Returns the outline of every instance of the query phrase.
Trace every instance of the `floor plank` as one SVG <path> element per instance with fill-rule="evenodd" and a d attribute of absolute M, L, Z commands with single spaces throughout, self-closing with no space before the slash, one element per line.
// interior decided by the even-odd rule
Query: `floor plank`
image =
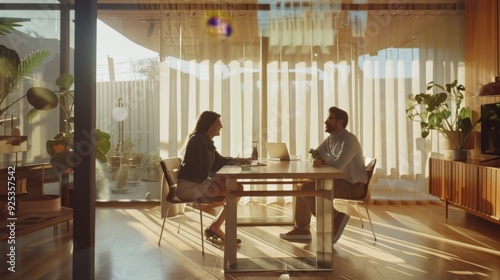
<path fill-rule="evenodd" d="M 98 207 L 96 211 L 96 279 L 327 279 L 500 279 L 500 225 L 486 221 L 456 208 L 451 207 L 448 222 L 444 217 L 444 207 L 440 205 L 369 205 L 377 238 L 376 243 L 373 238 L 369 224 L 362 211 L 364 225 L 362 229 L 355 207 L 341 203 L 338 208 L 352 215 L 342 237 L 334 248 L 334 272 L 290 272 L 224 273 L 222 269 L 223 252 L 221 243 L 205 242 L 205 256 L 201 255 L 198 213 L 188 210 L 182 224 L 180 233 L 176 233 L 178 218 L 168 218 L 161 246 L 157 246 L 161 223 L 159 207 L 150 205 L 138 208 L 110 207 Z M 16 273 L 7 271 L 6 255 L 9 244 L 1 242 L 2 253 L 0 279 L 71 279 L 72 261 L 71 257 L 72 245 L 71 232 L 67 232 L 65 226 L 59 226 L 58 236 L 54 237 L 52 227 L 16 238 Z M 286 225 L 272 226 L 243 226 L 238 228 L 238 236 L 243 242 L 238 248 L 238 257 L 253 260 L 259 257 L 313 256 L 315 251 L 315 239 L 311 242 L 289 242 L 279 239 L 278 234 L 291 228 Z M 289 216 L 292 212 L 290 205 L 253 206 L 242 207 L 240 213 Z M 213 212 L 204 214 L 205 225 L 211 220 Z"/>

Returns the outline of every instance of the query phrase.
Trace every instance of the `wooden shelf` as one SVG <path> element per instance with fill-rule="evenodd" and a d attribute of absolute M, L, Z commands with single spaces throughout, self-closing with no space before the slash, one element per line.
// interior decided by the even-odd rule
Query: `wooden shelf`
<path fill-rule="evenodd" d="M 26 152 L 28 149 L 27 140 L 27 136 L 0 136 L 0 154 L 12 153 L 19 152 Z"/>
<path fill-rule="evenodd" d="M 73 210 L 62 206 L 59 211 L 43 212 L 26 212 L 20 211 L 16 212 L 16 220 L 4 220 L 0 222 L 0 241 L 4 241 L 8 240 L 10 233 L 10 229 L 6 226 L 12 222 L 15 222 L 15 229 L 14 233 L 16 238 L 20 236 L 28 234 L 54 225 L 54 235 L 57 235 L 57 226 L 61 223 L 66 222 L 67 230 L 69 230 L 69 222 L 73 217 Z"/>

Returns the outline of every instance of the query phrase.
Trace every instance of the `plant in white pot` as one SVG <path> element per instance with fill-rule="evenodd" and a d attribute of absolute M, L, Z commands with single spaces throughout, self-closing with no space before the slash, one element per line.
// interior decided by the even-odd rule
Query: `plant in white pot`
<path fill-rule="evenodd" d="M 431 130 L 437 130 L 442 132 L 450 141 L 453 147 L 453 159 L 458 160 L 467 160 L 467 155 L 466 146 L 470 137 L 472 132 L 476 129 L 477 125 L 482 120 L 478 119 L 473 122 L 471 108 L 462 106 L 464 95 L 465 87 L 455 80 L 451 83 L 443 86 L 432 81 L 427 84 L 426 88 L 429 93 L 421 93 L 410 96 L 406 110 L 407 118 L 420 123 L 421 131 L 421 137 L 426 138 L 429 134 Z"/>

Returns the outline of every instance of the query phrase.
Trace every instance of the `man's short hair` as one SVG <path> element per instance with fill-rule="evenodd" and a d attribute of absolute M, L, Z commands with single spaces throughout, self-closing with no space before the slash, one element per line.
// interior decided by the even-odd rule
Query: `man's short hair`
<path fill-rule="evenodd" d="M 345 129 L 348 123 L 348 116 L 347 112 L 343 110 L 336 107 L 330 107 L 329 110 L 329 114 L 330 114 L 334 115 L 337 120 L 343 120 L 343 126 Z"/>

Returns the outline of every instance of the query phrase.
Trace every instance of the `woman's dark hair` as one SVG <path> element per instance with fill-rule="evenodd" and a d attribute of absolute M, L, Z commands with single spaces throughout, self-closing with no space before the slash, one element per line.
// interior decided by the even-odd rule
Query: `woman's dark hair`
<path fill-rule="evenodd" d="M 204 112 L 200 114 L 197 120 L 195 127 L 191 133 L 190 132 L 189 137 L 195 134 L 203 134 L 207 133 L 211 125 L 215 123 L 216 121 L 221 115 L 215 112 L 211 111 L 204 111 Z"/>
<path fill-rule="evenodd" d="M 329 110 L 329 114 L 330 114 L 334 115 L 337 120 L 342 120 L 343 122 L 343 126 L 345 129 L 348 123 L 348 116 L 347 112 L 336 107 L 330 107 Z"/>

